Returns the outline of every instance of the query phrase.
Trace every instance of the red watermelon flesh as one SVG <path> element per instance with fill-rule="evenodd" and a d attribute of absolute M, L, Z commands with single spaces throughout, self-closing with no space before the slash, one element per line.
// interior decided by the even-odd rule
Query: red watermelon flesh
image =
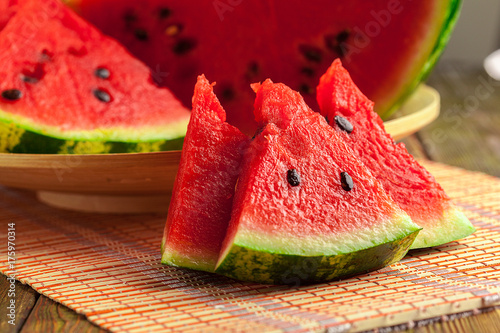
<path fill-rule="evenodd" d="M 64 139 L 81 139 L 129 142 L 161 140 L 176 138 L 184 136 L 190 112 L 166 89 L 156 87 L 149 68 L 135 58 L 116 41 L 104 35 L 59 1 L 55 0 L 21 0 L 15 14 L 0 33 L 0 73 L 2 77 L 0 91 L 17 90 L 22 96 L 16 100 L 0 98 L 0 120 L 14 123 L 28 130 Z"/>
<path fill-rule="evenodd" d="M 233 213 L 216 272 L 240 279 L 268 283 L 288 283 L 288 277 L 282 275 L 291 267 L 314 266 L 298 279 L 305 282 L 325 281 L 381 267 L 401 258 L 408 248 L 412 240 L 393 244 L 391 250 L 380 251 L 375 255 L 362 253 L 391 242 L 398 242 L 419 230 L 386 194 L 381 185 L 363 165 L 337 132 L 327 124 L 324 118 L 306 105 L 300 94 L 281 84 L 274 84 L 268 79 L 261 85 L 254 85 L 257 95 L 255 106 L 256 119 L 265 127 L 254 139 L 245 154 L 233 204 Z M 354 184 L 343 184 L 342 173 L 347 173 Z"/>
<path fill-rule="evenodd" d="M 204 76 L 200 76 L 196 85 L 193 100 L 193 109 L 182 151 L 182 155 L 174 187 L 162 244 L 162 263 L 209 271 L 214 271 L 220 249 L 230 217 L 234 190 L 239 173 L 239 166 L 244 149 L 249 139 L 236 128 L 226 123 L 226 114 L 213 92 L 213 86 L 208 83 Z"/>
<path fill-rule="evenodd" d="M 228 121 L 251 135 L 255 129 L 251 106 L 254 99 L 253 93 L 248 87 L 250 83 L 261 81 L 268 77 L 301 92 L 309 106 L 316 108 L 315 89 L 320 77 L 335 58 L 342 57 L 354 80 L 369 97 L 375 100 L 379 112 L 386 113 L 423 78 L 430 69 L 448 37 L 457 15 L 460 1 L 454 0 L 386 1 L 321 0 L 306 2 L 299 0 L 246 1 L 203 0 L 191 1 L 157 0 L 137 1 L 115 0 L 67 0 L 81 15 L 107 34 L 117 39 L 155 71 L 166 74 L 158 77 L 157 83 L 170 88 L 185 105 L 190 105 L 192 88 L 198 74 L 203 73 L 218 83 L 215 90 L 228 114 Z"/>
<path fill-rule="evenodd" d="M 400 213 L 393 203 L 384 193 L 381 186 L 365 168 L 360 164 L 355 155 L 335 131 L 331 131 L 326 121 L 306 105 L 301 95 L 282 84 L 273 84 L 269 79 L 261 85 L 254 85 L 257 95 L 255 105 L 256 120 L 266 127 L 252 146 L 253 150 L 247 156 L 239 183 L 239 192 L 247 194 L 247 187 L 266 189 L 270 192 L 263 193 L 265 200 L 250 200 L 255 206 L 251 209 L 260 216 L 274 200 L 286 200 L 271 216 L 280 218 L 271 218 L 264 224 L 253 224 L 249 222 L 248 227 L 264 231 L 275 230 L 280 233 L 287 229 L 298 231 L 299 227 L 304 234 L 321 235 L 325 232 L 336 230 L 344 233 L 357 228 L 356 223 L 371 226 L 375 225 L 382 219 Z M 294 190 L 285 180 L 284 175 L 291 169 L 296 169 L 301 176 L 302 186 Z M 355 191 L 342 190 L 340 172 L 347 172 L 355 182 Z M 242 208 L 241 202 L 237 201 L 234 206 Z M 257 183 L 248 183 L 254 176 Z M 262 149 L 268 150 L 269 157 Z M 281 180 L 276 182 L 277 174 Z M 283 221 L 291 225 L 283 225 Z"/>
<path fill-rule="evenodd" d="M 0 31 L 2 30 L 10 19 L 16 12 L 17 10 L 18 0 L 4 0 L 0 1 Z"/>
<path fill-rule="evenodd" d="M 385 131 L 383 123 L 379 116 L 373 111 L 373 103 L 355 85 L 346 69 L 343 68 L 340 60 L 336 60 L 322 77 L 317 88 L 317 97 L 321 112 L 349 145 L 356 151 L 357 155 L 381 182 L 387 192 L 398 205 L 409 214 L 413 221 L 423 228 L 411 248 L 418 248 L 438 245 L 462 238 L 474 232 L 474 228 L 466 217 L 453 203 L 431 174 L 417 162 L 407 151 L 403 143 L 396 144 L 389 134 Z M 342 116 L 351 123 L 353 127 L 351 134 L 341 128 L 334 117 Z"/>

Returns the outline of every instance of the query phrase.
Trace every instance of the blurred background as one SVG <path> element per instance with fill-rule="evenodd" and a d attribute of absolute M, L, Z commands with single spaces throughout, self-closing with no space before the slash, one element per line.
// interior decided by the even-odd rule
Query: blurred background
<path fill-rule="evenodd" d="M 449 60 L 459 60 L 469 64 L 481 66 L 484 58 L 491 53 L 500 47 L 500 0 L 464 0 L 462 12 L 451 39 L 441 59 L 444 61 Z"/>
<path fill-rule="evenodd" d="M 500 51 L 494 52 L 500 48 L 500 0 L 463 0 L 462 11 L 450 41 L 435 68 L 427 80 L 427 84 L 438 90 L 441 96 L 441 112 L 439 118 L 421 130 L 415 135 L 404 140 L 410 152 L 416 156 L 471 170 L 479 171 L 500 177 Z M 485 58 L 489 59 L 488 71 L 483 67 Z"/>

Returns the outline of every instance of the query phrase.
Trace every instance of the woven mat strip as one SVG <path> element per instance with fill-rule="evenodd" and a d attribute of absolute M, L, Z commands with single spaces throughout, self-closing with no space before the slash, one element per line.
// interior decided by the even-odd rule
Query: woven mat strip
<path fill-rule="evenodd" d="M 161 265 L 159 246 L 166 217 L 159 215 L 108 215 L 81 213 L 58 210 L 39 203 L 31 193 L 0 188 L 0 238 L 7 239 L 7 223 L 16 223 L 16 255 L 15 272 L 8 265 L 5 246 L 0 249 L 0 271 L 30 285 L 39 292 L 87 316 L 89 320 L 111 331 L 146 332 L 152 331 L 215 332 L 226 331 L 265 332 L 305 332 L 329 330 L 335 332 L 361 331 L 413 322 L 500 304 L 500 261 L 497 257 L 500 245 L 500 179 L 435 163 L 423 162 L 479 230 L 466 239 L 429 249 L 411 251 L 402 261 L 378 271 L 342 281 L 300 287 L 270 286 L 240 282 L 212 274 L 181 269 Z"/>

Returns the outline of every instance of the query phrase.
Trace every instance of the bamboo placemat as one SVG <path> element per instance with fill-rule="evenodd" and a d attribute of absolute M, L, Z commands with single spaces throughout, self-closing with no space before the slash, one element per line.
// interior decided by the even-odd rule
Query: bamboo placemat
<path fill-rule="evenodd" d="M 9 269 L 5 245 L 1 247 L 0 269 L 3 274 L 12 275 L 41 293 L 87 316 L 90 321 L 112 331 L 141 332 L 157 331 L 174 332 L 351 332 L 404 324 L 412 327 L 416 322 L 451 314 L 471 311 L 500 304 L 500 260 L 497 254 L 500 250 L 500 179 L 425 161 L 425 165 L 432 172 L 458 205 L 462 207 L 477 229 L 476 233 L 466 239 L 429 249 L 411 251 L 402 261 L 379 271 L 338 282 L 297 287 L 269 286 L 239 282 L 212 274 L 174 268 L 160 264 L 160 246 L 165 216 L 153 215 L 104 215 L 63 211 L 38 203 L 31 193 L 0 187 L 0 220 L 2 224 L 0 236 L 7 244 L 7 223 L 15 223 L 16 247 L 15 273 Z"/>

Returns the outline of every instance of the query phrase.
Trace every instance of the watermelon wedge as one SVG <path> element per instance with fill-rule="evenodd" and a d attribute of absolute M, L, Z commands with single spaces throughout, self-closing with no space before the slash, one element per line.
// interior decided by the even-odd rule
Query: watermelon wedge
<path fill-rule="evenodd" d="M 2 79 L 0 83 L 0 152 L 29 153 L 102 153 L 154 151 L 181 148 L 190 113 L 167 89 L 156 87 L 150 69 L 133 57 L 116 41 L 104 35 L 60 2 L 56 0 L 19 0 L 14 15 L 9 18 L 5 26 L 0 32 L 0 75 Z"/>
<path fill-rule="evenodd" d="M 395 144 L 390 135 L 386 133 L 381 119 L 373 110 L 373 104 L 355 85 L 346 69 L 343 68 L 340 60 L 336 60 L 322 77 L 317 88 L 317 97 L 321 112 L 328 120 L 330 124 L 355 152 L 359 158 L 382 184 L 385 190 L 398 205 L 411 217 L 414 222 L 423 228 L 410 248 L 418 248 L 435 246 L 466 237 L 475 231 L 467 217 L 458 209 L 429 172 L 414 160 L 402 143 Z M 346 131 L 346 119 L 348 126 L 353 127 Z"/>
<path fill-rule="evenodd" d="M 290 284 L 326 281 L 380 268 L 402 258 L 420 229 L 384 192 L 381 185 L 358 160 L 336 131 L 327 124 L 323 117 L 308 108 L 300 94 L 281 84 L 274 84 L 269 80 L 260 85 L 254 85 L 257 95 L 255 114 L 263 129 L 251 142 L 235 128 L 225 123 L 224 112 L 207 81 L 201 76 L 195 88 L 194 106 L 185 141 L 162 244 L 162 262 L 189 268 L 211 271 L 241 280 L 277 284 Z"/>
<path fill-rule="evenodd" d="M 226 114 L 213 92 L 213 86 L 208 83 L 204 76 L 200 76 L 195 87 L 192 113 L 184 144 L 178 173 L 175 181 L 162 243 L 162 263 L 213 272 L 215 267 L 230 217 L 235 185 L 239 175 L 239 167 L 244 149 L 250 140 L 236 128 L 225 122 Z"/>
<path fill-rule="evenodd" d="M 301 92 L 309 106 L 316 110 L 315 90 L 320 78 L 335 58 L 340 57 L 356 83 L 376 104 L 376 111 L 387 117 L 430 71 L 447 42 L 459 13 L 461 0 L 400 0 L 396 1 L 380 0 L 319 0 L 306 2 L 300 0 L 238 1 L 201 0 L 193 1 L 159 0 L 66 0 L 73 8 L 105 33 L 117 39 L 135 55 L 153 69 L 159 69 L 171 74 L 157 81 L 172 90 L 186 106 L 191 103 L 192 88 L 199 73 L 203 73 L 218 83 L 215 90 L 228 114 L 228 121 L 251 135 L 256 127 L 252 113 L 253 92 L 248 88 L 250 83 L 262 81 L 268 77 Z"/>
<path fill-rule="evenodd" d="M 257 95 L 255 106 L 256 121 L 265 126 L 261 133 L 254 139 L 245 155 L 233 205 L 233 213 L 220 256 L 216 272 L 239 279 L 275 284 L 288 283 L 306 283 L 327 281 L 365 272 L 386 266 L 403 257 L 420 229 L 397 206 L 385 193 L 381 185 L 362 164 L 337 132 L 330 127 L 322 116 L 310 109 L 299 94 L 282 84 L 273 84 L 269 79 L 261 85 L 254 85 Z"/>

